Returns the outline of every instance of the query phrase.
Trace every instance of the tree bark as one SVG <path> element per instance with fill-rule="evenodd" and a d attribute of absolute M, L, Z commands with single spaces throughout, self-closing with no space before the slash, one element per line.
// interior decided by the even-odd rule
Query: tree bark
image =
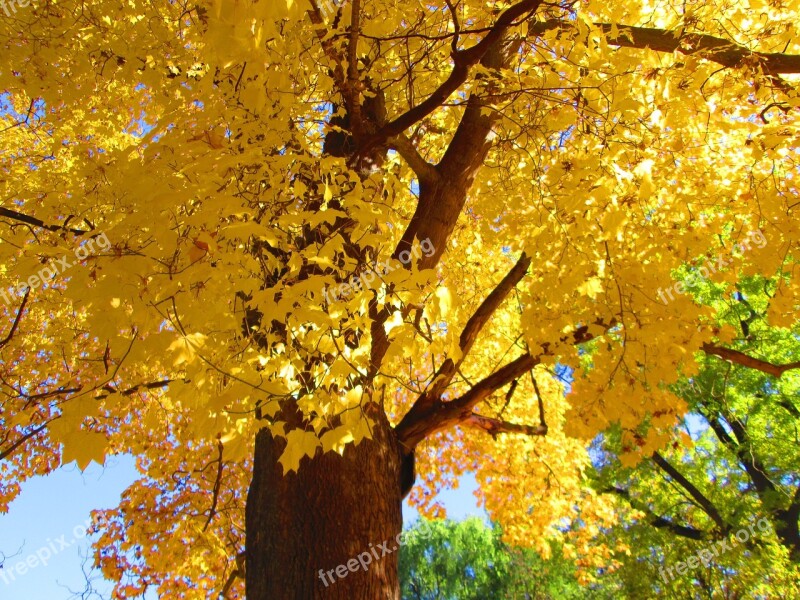
<path fill-rule="evenodd" d="M 402 529 L 400 478 L 400 449 L 394 433 L 381 410 L 377 412 L 372 439 L 346 447 L 343 456 L 330 452 L 317 455 L 313 460 L 303 459 L 298 472 L 283 475 L 283 467 L 278 461 L 285 446 L 285 440 L 273 438 L 268 429 L 262 429 L 256 437 L 254 472 L 246 503 L 246 587 L 248 600 L 316 599 L 337 600 L 399 600 L 397 536 Z"/>
<path fill-rule="evenodd" d="M 798 521 L 800 517 L 800 503 L 793 503 L 789 509 L 780 509 L 775 511 L 773 523 L 775 527 L 777 537 L 784 546 L 788 549 L 791 561 L 800 564 L 800 527 Z M 798 497 L 796 493 L 795 499 Z"/>

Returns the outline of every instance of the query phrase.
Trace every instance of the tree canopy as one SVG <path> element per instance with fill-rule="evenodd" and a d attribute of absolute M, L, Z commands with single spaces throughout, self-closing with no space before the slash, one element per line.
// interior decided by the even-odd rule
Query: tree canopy
<path fill-rule="evenodd" d="M 630 555 L 616 554 L 620 566 L 615 575 L 633 598 L 663 593 L 684 597 L 768 597 L 777 590 L 789 598 L 800 594 L 798 564 L 800 545 L 800 462 L 797 433 L 797 376 L 791 372 L 721 361 L 716 356 L 703 356 L 698 373 L 671 386 L 690 408 L 687 417 L 675 429 L 671 443 L 634 467 L 624 467 L 618 459 L 623 441 L 618 429 L 598 438 L 594 453 L 594 488 L 617 497 L 620 518 L 614 526 L 597 534 L 597 543 L 624 543 Z M 737 329 L 736 351 L 752 354 L 757 350 L 773 364 L 783 364 L 797 354 L 797 336 L 787 329 L 769 326 L 766 314 L 777 281 L 758 276 L 741 278 L 731 296 L 709 282 L 695 286 L 695 300 L 714 308 L 718 326 L 728 325 Z M 700 570 L 677 575 L 666 572 L 670 565 L 698 553 L 707 560 Z"/>
<path fill-rule="evenodd" d="M 633 1 L 361 0 L 38 1 L 28 5 L 8 0 L 0 6 L 0 190 L 0 511 L 19 493 L 24 480 L 75 460 L 82 468 L 111 454 L 134 453 L 142 476 L 106 516 L 95 558 L 120 598 L 133 598 L 150 588 L 171 599 L 243 594 L 245 515 L 257 430 L 281 441 L 280 465 L 293 482 L 322 455 L 378 445 L 415 458 L 418 482 L 411 498 L 427 516 L 440 513 L 433 494 L 469 470 L 476 473 L 481 501 L 511 542 L 532 545 L 545 556 L 552 537 L 564 541 L 564 523 L 580 523 L 572 546 L 589 573 L 609 561 L 611 550 L 593 551 L 592 538 L 617 520 L 616 499 L 589 485 L 590 442 L 603 432 L 616 437 L 615 458 L 627 469 L 661 451 L 690 408 L 706 417 L 721 451 L 741 457 L 728 441 L 742 406 L 675 392 L 680 381 L 780 396 L 768 375 L 796 383 L 797 279 L 800 8 L 796 0 Z M 752 340 L 728 315 L 745 310 L 749 301 L 774 336 Z M 750 473 L 753 506 L 772 502 Z M 718 301 L 704 302 L 689 291 L 709 283 Z M 768 465 L 784 473 L 795 453 Z M 780 485 L 796 495 L 796 471 Z M 786 410 L 774 426 L 794 431 Z M 347 555 L 372 540 L 347 541 Z M 757 292 L 741 285 L 750 281 L 770 281 Z M 707 364 L 710 382 L 694 379 Z"/>
<path fill-rule="evenodd" d="M 546 562 L 533 550 L 510 547 L 502 542 L 500 528 L 490 528 L 475 516 L 460 522 L 418 520 L 404 536 L 405 541 L 400 551 L 401 596 L 410 600 L 454 600 L 513 599 L 548 600 L 554 598 L 569 600 L 614 597 L 595 590 L 583 589 L 577 581 L 575 563 L 565 558 L 557 547 Z"/>

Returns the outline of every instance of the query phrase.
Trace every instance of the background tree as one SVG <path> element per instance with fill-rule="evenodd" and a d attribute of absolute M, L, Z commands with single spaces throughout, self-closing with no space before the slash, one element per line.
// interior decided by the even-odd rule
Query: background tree
<path fill-rule="evenodd" d="M 674 433 L 673 442 L 633 468 L 624 466 L 617 458 L 624 443 L 618 431 L 607 434 L 598 444 L 595 457 L 597 489 L 619 496 L 622 521 L 600 536 L 626 540 L 632 555 L 620 558 L 619 577 L 626 581 L 626 589 L 638 587 L 639 597 L 658 593 L 700 598 L 769 596 L 777 590 L 789 597 L 800 596 L 800 578 L 797 534 L 800 515 L 800 465 L 797 400 L 799 379 L 795 359 L 798 355 L 797 329 L 771 326 L 768 317 L 770 302 L 782 281 L 750 277 L 742 279 L 731 294 L 722 294 L 723 288 L 705 283 L 694 287 L 695 299 L 712 308 L 717 327 L 735 327 L 737 335 L 722 356 L 701 355 L 699 373 L 672 386 L 687 403 L 690 412 Z M 664 570 L 702 551 L 715 548 L 723 540 L 732 542 L 729 550 L 714 555 L 702 569 L 676 574 Z M 733 535 L 763 521 L 745 543 L 738 542 Z M 741 365 L 723 359 L 753 356 Z"/>
<path fill-rule="evenodd" d="M 477 518 L 473 517 L 459 522 L 418 520 L 405 536 L 406 540 L 400 550 L 400 563 L 401 596 L 409 600 L 476 600 L 484 598 L 542 600 L 554 598 L 573 600 L 585 598 L 609 598 L 616 597 L 598 588 L 590 590 L 579 585 L 575 563 L 564 558 L 559 545 L 551 545 L 549 558 L 545 559 L 534 550 L 509 546 L 502 541 L 500 529 L 490 527 Z"/>
<path fill-rule="evenodd" d="M 424 486 L 414 499 L 431 513 L 430 492 L 467 470 L 476 471 L 482 500 L 511 540 L 544 547 L 566 519 L 585 524 L 577 555 L 589 566 L 610 558 L 588 547 L 593 531 L 614 517 L 605 500 L 585 488 L 586 442 L 614 424 L 627 437 L 621 457 L 630 464 L 657 451 L 687 408 L 666 386 L 696 373 L 695 349 L 743 363 L 756 357 L 726 352 L 734 334 L 707 321 L 707 310 L 671 286 L 674 268 L 739 250 L 709 277 L 726 287 L 747 273 L 782 277 L 769 306 L 773 326 L 795 321 L 797 97 L 793 76 L 800 71 L 796 5 L 777 1 L 682 3 L 520 2 L 353 0 L 344 4 L 207 0 L 192 2 L 72 0 L 11 7 L 0 25 L 3 138 L 0 261 L 10 294 L 0 340 L 2 508 L 18 493 L 21 481 L 75 459 L 81 467 L 115 453 L 136 453 L 142 474 L 104 524 L 96 558 L 120 597 L 135 597 L 150 588 L 169 598 L 242 595 L 244 575 L 248 598 L 397 598 L 397 552 L 331 586 L 317 576 L 401 531 L 400 507 L 414 460 Z M 565 367 L 577 373 L 565 400 L 559 378 Z M 72 266 L 53 275 L 41 270 L 64 255 Z M 752 244 L 757 229 L 769 243 Z"/>

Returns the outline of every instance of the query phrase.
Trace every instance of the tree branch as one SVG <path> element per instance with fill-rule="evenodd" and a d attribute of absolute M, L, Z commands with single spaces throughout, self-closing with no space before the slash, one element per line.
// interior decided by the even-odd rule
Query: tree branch
<path fill-rule="evenodd" d="M 360 139 L 363 129 L 363 121 L 361 112 L 360 89 L 360 84 L 358 68 L 358 42 L 361 31 L 361 0 L 351 0 L 351 20 L 347 53 L 347 90 L 349 94 L 347 110 L 350 117 L 351 129 L 356 139 Z"/>
<path fill-rule="evenodd" d="M 723 416 L 730 426 L 738 443 L 734 450 L 738 458 L 751 480 L 762 501 L 768 500 L 765 496 L 776 492 L 776 485 L 768 478 L 766 468 L 756 454 L 751 442 L 749 435 L 743 423 L 733 415 L 723 412 Z"/>
<path fill-rule="evenodd" d="M 130 396 L 142 389 L 156 389 L 166 387 L 171 383 L 175 382 L 177 380 L 168 379 L 159 381 L 138 384 L 132 387 L 122 391 L 120 391 L 109 384 L 105 385 L 101 389 L 110 393 L 113 394 L 117 393 L 124 396 Z M 103 399 L 107 397 L 107 395 L 95 396 L 95 399 Z"/>
<path fill-rule="evenodd" d="M 399 153 L 400 155 L 414 172 L 421 183 L 432 184 L 439 179 L 439 174 L 435 166 L 422 157 L 412 142 L 403 134 L 398 134 L 388 140 L 388 146 Z"/>
<path fill-rule="evenodd" d="M 476 89 L 471 92 L 458 126 L 439 164 L 435 167 L 440 177 L 432 183 L 420 182 L 420 197 L 411 220 L 395 250 L 395 258 L 403 251 L 411 248 L 415 239 L 430 239 L 434 249 L 432 255 L 419 258 L 418 269 L 434 268 L 441 258 L 462 210 L 476 173 L 483 163 L 492 145 L 489 135 L 497 115 L 486 107 L 491 103 L 492 82 L 487 89 Z M 516 51 L 518 45 L 505 38 L 499 38 L 483 54 L 480 63 L 487 70 L 496 71 L 508 66 Z"/>
<path fill-rule="evenodd" d="M 716 435 L 735 455 L 750 479 L 755 489 L 762 506 L 772 518 L 776 533 L 782 544 L 789 549 L 792 559 L 796 562 L 800 562 L 800 529 L 797 524 L 800 516 L 800 485 L 796 489 L 789 507 L 785 509 L 774 505 L 773 500 L 778 491 L 776 486 L 768 477 L 764 466 L 755 454 L 746 429 L 743 423 L 732 415 L 722 414 L 734 433 L 736 440 L 730 437 L 724 429 L 720 421 L 720 417 L 710 418 L 706 416 Z"/>
<path fill-rule="evenodd" d="M 221 439 L 218 439 L 218 460 L 217 458 L 218 467 L 212 494 L 212 501 L 208 518 L 202 531 L 205 532 L 211 523 L 216 512 L 221 486 L 224 464 L 223 459 L 224 445 Z"/>
<path fill-rule="evenodd" d="M 764 372 L 777 378 L 779 378 L 787 371 L 800 368 L 800 361 L 781 365 L 777 365 L 757 358 L 752 357 L 742 352 L 735 350 L 718 346 L 710 343 L 703 343 L 702 350 L 707 354 L 716 356 L 724 359 L 736 364 Z"/>
<path fill-rule="evenodd" d="M 517 262 L 504 278 L 484 300 L 467 322 L 460 336 L 459 345 L 461 356 L 455 361 L 448 357 L 440 367 L 435 376 L 430 388 L 417 400 L 423 404 L 433 398 L 439 398 L 446 389 L 459 368 L 471 350 L 478 336 L 483 328 L 516 285 L 523 279 L 530 265 L 531 259 L 523 252 Z"/>
<path fill-rule="evenodd" d="M 542 357 L 550 355 L 549 344 L 542 344 L 543 350 L 537 357 L 527 352 L 476 384 L 468 391 L 460 397 L 448 402 L 442 402 L 440 397 L 433 398 L 421 408 L 417 402 L 396 427 L 398 438 L 406 451 L 411 451 L 417 444 L 436 431 L 456 425 L 470 418 L 476 405 L 490 396 L 499 389 L 510 383 L 540 363 Z M 565 343 L 570 337 L 575 345 L 592 340 L 595 336 L 588 331 L 588 326 L 581 326 L 570 335 L 562 337 L 560 341 Z M 609 325 L 598 319 L 594 324 L 599 325 L 607 329 L 616 325 L 615 319 Z"/>
<path fill-rule="evenodd" d="M 789 510 L 793 513 L 796 519 L 800 518 L 800 485 L 798 485 L 795 490 Z"/>
<path fill-rule="evenodd" d="M 657 466 L 666 473 L 676 482 L 687 491 L 697 504 L 714 522 L 721 532 L 726 532 L 728 528 L 727 524 L 711 501 L 681 473 L 674 467 L 658 452 L 654 452 L 652 457 Z"/>
<path fill-rule="evenodd" d="M 49 225 L 39 219 L 19 212 L 14 210 L 0 207 L 0 217 L 5 217 L 24 223 L 50 231 L 67 231 L 77 235 L 83 235 L 89 232 L 88 231 L 70 228 L 65 226 L 57 225 Z"/>
<path fill-rule="evenodd" d="M 79 392 L 83 389 L 81 385 L 80 387 L 68 388 L 61 388 L 47 392 L 38 393 L 38 394 L 29 395 L 22 393 L 18 394 L 27 401 L 32 402 L 56 396 Z"/>
<path fill-rule="evenodd" d="M 511 6 L 499 16 L 495 24 L 480 42 L 468 49 L 455 51 L 452 55 L 454 65 L 450 75 L 431 95 L 422 102 L 388 123 L 368 139 L 359 151 L 359 155 L 367 155 L 372 148 L 383 143 L 388 139 L 401 133 L 439 108 L 467 79 L 472 66 L 476 65 L 495 43 L 499 41 L 509 28 L 513 26 L 518 18 L 537 10 L 543 0 L 524 0 Z"/>
<path fill-rule="evenodd" d="M 613 493 L 626 499 L 631 507 L 647 514 L 649 524 L 657 528 L 662 528 L 682 537 L 697 540 L 704 540 L 709 537 L 704 531 L 675 523 L 665 517 L 657 515 L 645 505 L 633 499 L 628 490 L 614 486 L 600 491 L 606 493 Z"/>
<path fill-rule="evenodd" d="M 525 354 L 501 368 L 477 384 L 460 398 L 444 403 L 438 398 L 424 407 L 409 411 L 396 428 L 401 445 L 408 450 L 413 449 L 421 441 L 436 431 L 461 423 L 471 417 L 474 406 L 539 363 L 541 358 Z"/>
<path fill-rule="evenodd" d="M 705 416 L 715 434 L 720 441 L 732 451 L 736 454 L 737 452 L 737 444 L 735 440 L 733 440 L 724 428 L 718 418 L 713 418 L 709 415 Z"/>
<path fill-rule="evenodd" d="M 473 413 L 471 416 L 464 421 L 465 425 L 471 426 L 482 429 L 494 437 L 502 433 L 518 433 L 533 436 L 542 436 L 547 434 L 548 430 L 547 425 L 540 425 L 536 426 L 524 424 L 518 424 Z"/>
<path fill-rule="evenodd" d="M 531 381 L 537 398 L 538 407 L 539 411 L 540 425 L 547 432 L 547 426 L 545 418 L 544 404 L 542 396 L 540 391 L 534 373 L 530 372 Z"/>
<path fill-rule="evenodd" d="M 0 348 L 4 347 L 5 345 L 9 343 L 17 329 L 21 320 L 21 318 L 30 295 L 31 289 L 32 288 L 28 288 L 24 296 L 21 304 L 18 310 L 14 321 L 10 330 L 8 334 L 0 343 Z"/>
<path fill-rule="evenodd" d="M 777 405 L 782 407 L 794 417 L 796 418 L 800 418 L 800 412 L 789 400 L 785 399 L 777 402 Z"/>
<path fill-rule="evenodd" d="M 23 435 L 7 449 L 1 452 L 0 453 L 0 460 L 4 460 L 12 454 L 22 445 L 46 428 L 50 421 L 49 421 Z"/>
<path fill-rule="evenodd" d="M 334 46 L 329 35 L 322 12 L 316 0 L 308 0 L 311 6 L 311 10 L 307 13 L 313 25 L 316 25 L 316 33 L 324 52 L 334 65 L 331 68 L 331 74 L 334 81 L 340 92 L 346 99 L 349 97 L 347 80 L 341 64 L 341 57 Z"/>
<path fill-rule="evenodd" d="M 701 33 L 683 33 L 676 36 L 677 32 L 661 29 L 616 25 L 617 34 L 613 33 L 614 25 L 605 23 L 593 24 L 603 31 L 609 44 L 624 47 L 643 49 L 649 49 L 660 52 L 673 52 L 678 51 L 686 55 L 699 54 L 704 58 L 729 68 L 737 67 L 748 59 L 758 61 L 766 73 L 773 75 L 800 73 L 800 55 L 793 55 L 778 53 L 755 52 L 732 41 Z M 565 30 L 575 28 L 573 23 L 557 19 L 553 19 L 533 24 L 529 28 L 529 35 L 539 36 L 550 30 L 557 29 Z"/>
<path fill-rule="evenodd" d="M 403 251 L 411 251 L 415 240 L 428 240 L 434 250 L 418 259 L 417 268 L 421 270 L 434 268 L 438 263 L 461 213 L 475 174 L 483 162 L 491 144 L 486 141 L 494 116 L 482 114 L 481 108 L 486 101 L 474 92 L 470 97 L 456 133 L 450 143 L 441 164 L 433 167 L 437 174 L 420 179 L 419 199 L 412 218 L 392 256 L 397 259 Z M 380 312 L 374 302 L 369 309 L 369 316 L 373 321 L 372 328 L 371 372 L 377 373 L 389 344 L 383 325 L 391 314 L 385 306 Z M 513 54 L 504 51 L 501 37 L 482 54 L 481 62 L 487 69 L 500 69 Z"/>
<path fill-rule="evenodd" d="M 245 567 L 246 553 L 242 552 L 237 555 L 235 561 L 235 567 L 230 574 L 220 594 L 220 600 L 226 600 L 231 589 L 236 579 L 240 578 L 244 579 L 245 575 Z"/>

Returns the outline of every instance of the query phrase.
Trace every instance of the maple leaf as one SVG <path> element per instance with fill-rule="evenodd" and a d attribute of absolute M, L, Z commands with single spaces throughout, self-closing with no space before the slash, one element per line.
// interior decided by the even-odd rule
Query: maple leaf
<path fill-rule="evenodd" d="M 4 47 L 0 60 L 0 188 L 0 418 L 2 422 L 0 509 L 6 509 L 26 480 L 74 459 L 81 466 L 124 452 L 138 457 L 143 476 L 126 492 L 96 546 L 99 568 L 115 582 L 114 598 L 138 597 L 156 585 L 159 597 L 283 598 L 297 588 L 326 593 L 317 572 L 399 528 L 399 503 L 405 492 L 424 514 L 440 513 L 435 492 L 474 471 L 482 503 L 513 540 L 544 547 L 568 523 L 585 522 L 585 538 L 572 542 L 586 571 L 612 559 L 607 546 L 591 554 L 588 541 L 617 515 L 587 485 L 591 440 L 614 434 L 625 441 L 620 457 L 630 469 L 674 441 L 669 430 L 692 404 L 669 387 L 701 373 L 706 359 L 789 380 L 797 366 L 790 352 L 771 353 L 771 340 L 797 334 L 799 300 L 796 195 L 800 48 L 793 33 L 799 10 L 793 3 L 757 3 L 758 20 L 734 4 L 714 1 L 678 18 L 669 6 L 650 3 L 432 2 L 413 7 L 390 0 L 151 3 L 70 0 L 22 7 L 2 22 Z M 398 596 L 396 556 L 380 567 L 335 582 L 342 597 Z M 71 266 L 54 274 L 47 267 L 64 256 Z"/>

